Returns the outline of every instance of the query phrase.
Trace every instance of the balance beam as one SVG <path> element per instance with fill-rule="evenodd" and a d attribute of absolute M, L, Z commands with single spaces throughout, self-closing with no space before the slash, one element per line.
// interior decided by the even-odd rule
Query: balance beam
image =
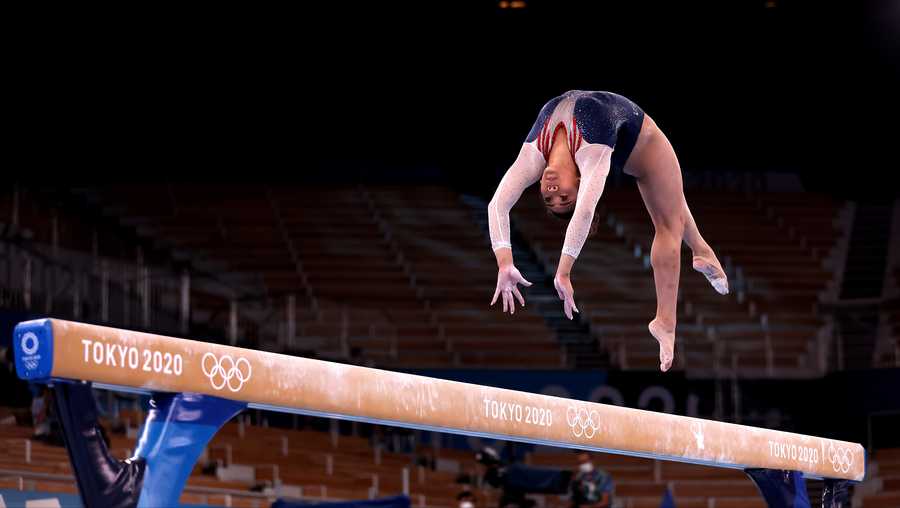
<path fill-rule="evenodd" d="M 730 468 L 756 468 L 800 471 L 808 477 L 862 481 L 865 474 L 865 451 L 860 444 L 734 424 L 510 390 L 259 351 L 55 319 L 44 319 L 19 323 L 14 332 L 15 361 L 19 376 L 30 381 L 71 380 L 89 381 L 100 387 L 145 393 L 159 392 L 198 393 L 246 403 L 254 408 L 531 443 Z"/>

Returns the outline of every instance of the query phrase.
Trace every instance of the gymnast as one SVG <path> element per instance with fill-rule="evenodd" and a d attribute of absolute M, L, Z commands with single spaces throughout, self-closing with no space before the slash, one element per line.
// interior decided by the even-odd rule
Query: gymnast
<path fill-rule="evenodd" d="M 680 245 L 683 240 L 693 252 L 692 267 L 705 276 L 717 292 L 724 295 L 729 291 L 727 278 L 713 250 L 701 236 L 684 197 L 680 165 L 671 144 L 652 119 L 628 98 L 609 92 L 569 91 L 544 105 L 515 161 L 502 178 L 488 207 L 490 237 L 498 265 L 498 279 L 491 306 L 500 298 L 504 312 L 515 313 L 515 299 L 524 307 L 524 299 L 517 285 L 531 286 L 514 266 L 510 240 L 509 212 L 527 187 L 539 181 L 542 200 L 549 214 L 569 222 L 553 285 L 563 303 L 565 315 L 571 320 L 577 311 L 570 274 L 573 266 L 588 236 L 596 229 L 597 221 L 595 210 L 611 168 L 617 168 L 636 178 L 639 190 L 655 228 L 651 257 L 657 300 L 656 315 L 647 327 L 660 346 L 660 368 L 664 373 L 671 367 L 674 357 L 677 297 L 680 272 Z"/>

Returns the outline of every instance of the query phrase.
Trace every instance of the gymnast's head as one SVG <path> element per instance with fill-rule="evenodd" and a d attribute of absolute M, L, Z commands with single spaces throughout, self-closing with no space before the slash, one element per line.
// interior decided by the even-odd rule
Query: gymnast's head
<path fill-rule="evenodd" d="M 560 163 L 555 163 L 551 157 L 551 161 L 544 170 L 540 180 L 540 188 L 541 198 L 548 215 L 561 221 L 568 222 L 574 214 L 578 189 L 580 182 L 580 174 L 574 161 L 569 157 L 568 161 L 564 160 Z M 590 228 L 589 235 L 592 236 L 596 233 L 599 221 L 599 213 L 595 211 Z"/>
<path fill-rule="evenodd" d="M 574 210 L 580 179 L 574 163 L 570 166 L 565 164 L 554 165 L 549 163 L 541 176 L 540 185 L 541 198 L 548 212 L 558 217 L 567 215 L 570 217 Z"/>
<path fill-rule="evenodd" d="M 549 214 L 562 219 L 570 219 L 574 210 L 580 179 L 580 173 L 568 145 L 565 128 L 561 126 L 555 130 L 549 153 L 546 158 L 547 163 L 540 180 L 540 189 L 542 201 Z"/>

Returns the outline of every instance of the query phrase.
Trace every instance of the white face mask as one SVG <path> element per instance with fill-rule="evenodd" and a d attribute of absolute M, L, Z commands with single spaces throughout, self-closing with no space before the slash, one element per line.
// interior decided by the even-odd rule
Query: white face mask
<path fill-rule="evenodd" d="M 587 462 L 579 465 L 579 471 L 583 473 L 588 473 L 593 471 L 594 467 L 592 463 L 591 462 Z"/>
<path fill-rule="evenodd" d="M 470 501 L 463 501 L 459 503 L 459 508 L 474 508 L 474 504 Z"/>

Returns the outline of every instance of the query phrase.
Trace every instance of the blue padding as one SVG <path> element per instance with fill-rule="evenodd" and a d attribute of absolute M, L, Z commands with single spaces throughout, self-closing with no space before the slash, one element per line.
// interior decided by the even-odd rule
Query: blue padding
<path fill-rule="evenodd" d="M 61 508 L 83 508 L 83 505 L 78 495 L 71 494 L 49 493 L 30 491 L 26 492 L 8 489 L 0 489 L 0 495 L 7 508 L 25 508 L 27 501 L 32 501 L 44 499 L 56 499 L 59 503 Z"/>
<path fill-rule="evenodd" d="M 28 380 L 39 380 L 48 378 L 51 374 L 53 363 L 53 335 L 51 321 L 47 318 L 19 323 L 15 328 L 13 334 L 13 341 L 16 370 L 20 378 Z"/>
<path fill-rule="evenodd" d="M 291 502 L 280 499 L 275 501 L 270 508 L 306 508 L 315 507 L 338 508 L 411 508 L 410 499 L 406 496 L 391 497 L 369 500 L 328 503 L 310 503 Z"/>
<path fill-rule="evenodd" d="M 151 408 L 141 434 L 135 454 L 147 463 L 138 504 L 139 508 L 177 506 L 184 486 L 197 460 L 210 440 L 221 426 L 246 407 L 246 404 L 210 396 L 186 393 L 157 393 L 151 401 Z"/>
<path fill-rule="evenodd" d="M 810 502 L 808 498 L 803 472 L 766 469 L 748 469 L 744 471 L 752 479 L 762 494 L 769 508 L 810 508 Z"/>

